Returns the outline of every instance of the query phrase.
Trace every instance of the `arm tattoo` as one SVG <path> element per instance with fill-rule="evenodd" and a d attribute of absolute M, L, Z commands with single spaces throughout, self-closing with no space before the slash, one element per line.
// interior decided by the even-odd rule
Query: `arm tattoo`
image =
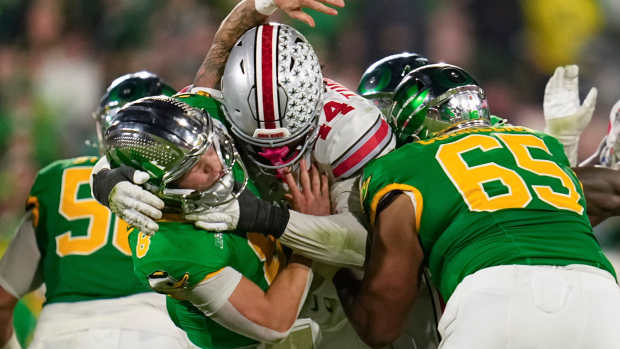
<path fill-rule="evenodd" d="M 251 28 L 263 23 L 268 17 L 257 12 L 254 4 L 254 0 L 244 0 L 237 5 L 223 21 L 215 35 L 211 46 L 194 79 L 193 84 L 197 86 L 213 88 L 217 88 L 224 70 L 225 64 L 231 49 L 242 34 Z"/>

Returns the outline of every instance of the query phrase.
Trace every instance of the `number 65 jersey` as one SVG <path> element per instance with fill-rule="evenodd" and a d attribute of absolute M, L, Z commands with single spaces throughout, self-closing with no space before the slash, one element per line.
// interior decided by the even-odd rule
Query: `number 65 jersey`
<path fill-rule="evenodd" d="M 91 197 L 89 179 L 92 168 L 97 159 L 93 157 L 81 157 L 56 161 L 40 171 L 37 176 L 28 200 L 28 208 L 33 210 L 33 219 L 38 247 L 41 252 L 44 281 L 46 285 L 46 303 L 86 301 L 91 300 L 126 296 L 150 290 L 139 282 L 134 275 L 128 239 L 127 224 Z"/>
<path fill-rule="evenodd" d="M 554 137 L 525 128 L 504 126 L 499 127 L 469 128 L 449 133 L 427 140 L 408 144 L 366 165 L 361 184 L 361 198 L 364 209 L 373 225 L 378 207 L 389 192 L 398 191 L 406 193 L 414 202 L 416 226 L 433 281 L 446 301 L 463 278 L 483 268 L 507 264 L 554 265 L 585 264 L 601 268 L 615 275 L 613 268 L 603 253 L 594 235 L 586 213 L 586 204 L 580 182 L 570 168 L 562 147 Z"/>

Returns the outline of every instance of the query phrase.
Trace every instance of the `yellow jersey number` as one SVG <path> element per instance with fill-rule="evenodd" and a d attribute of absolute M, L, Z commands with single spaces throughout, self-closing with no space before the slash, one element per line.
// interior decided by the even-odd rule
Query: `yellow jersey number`
<path fill-rule="evenodd" d="M 509 134 L 497 133 L 493 136 L 476 134 L 467 136 L 451 143 L 441 145 L 436 155 L 437 160 L 461 195 L 471 211 L 493 211 L 512 208 L 524 208 L 532 199 L 530 187 L 539 199 L 556 208 L 575 212 L 582 215 L 584 208 L 579 202 L 580 196 L 575 184 L 567 173 L 554 162 L 546 160 L 532 158 L 529 149 L 540 149 L 551 154 L 542 139 L 530 134 Z M 563 187 L 569 190 L 567 194 L 556 192 L 550 187 L 545 185 L 528 185 L 519 174 L 515 171 L 492 162 L 475 166 L 470 166 L 466 164 L 461 155 L 476 148 L 485 151 L 501 148 L 507 149 L 511 153 L 519 167 L 537 174 L 559 179 Z M 509 189 L 506 194 L 489 197 L 483 189 L 483 183 L 498 180 Z"/>
<path fill-rule="evenodd" d="M 61 257 L 72 255 L 89 255 L 101 249 L 108 241 L 110 228 L 113 216 L 111 211 L 92 198 L 78 199 L 78 192 L 81 185 L 89 183 L 92 167 L 75 167 L 64 170 L 62 180 L 62 185 L 60 197 L 59 214 L 68 220 L 88 219 L 89 222 L 86 235 L 74 236 L 70 230 L 56 237 L 56 252 Z M 123 254 L 130 256 L 131 252 L 128 241 L 128 224 L 116 216 L 114 226 L 111 232 L 112 244 Z"/>

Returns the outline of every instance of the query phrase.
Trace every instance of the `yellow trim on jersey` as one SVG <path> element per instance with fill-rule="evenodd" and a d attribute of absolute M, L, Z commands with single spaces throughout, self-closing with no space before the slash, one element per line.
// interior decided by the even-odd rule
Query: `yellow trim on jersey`
<path fill-rule="evenodd" d="M 214 272 L 207 274 L 201 281 L 201 283 L 209 279 L 223 271 L 226 267 L 224 267 Z"/>
<path fill-rule="evenodd" d="M 421 144 L 425 145 L 435 143 L 433 142 L 444 140 L 453 137 L 465 134 L 477 133 L 484 132 L 504 132 L 508 131 L 531 132 L 537 132 L 528 128 L 520 126 L 502 126 L 500 127 L 477 127 L 467 128 L 438 135 L 432 138 L 415 142 Z"/>
<path fill-rule="evenodd" d="M 32 205 L 33 224 L 35 228 L 38 226 L 40 214 L 39 209 L 40 211 L 40 205 L 37 197 L 33 196 L 29 196 L 27 200 L 27 206 L 29 209 Z"/>
<path fill-rule="evenodd" d="M 184 287 L 189 279 L 189 273 L 186 272 L 181 279 L 174 283 L 171 287 L 174 288 L 179 288 Z"/>
<path fill-rule="evenodd" d="M 80 164 L 87 162 L 95 163 L 98 159 L 97 157 L 89 156 L 81 156 L 83 157 L 78 157 L 73 160 L 72 163 L 73 165 Z"/>
<path fill-rule="evenodd" d="M 414 196 L 416 201 L 415 205 L 416 225 L 416 230 L 419 231 L 421 218 L 423 207 L 423 199 L 421 194 L 419 190 L 412 186 L 405 184 L 397 183 L 393 183 L 384 187 L 375 194 L 371 202 L 370 209 L 370 221 L 372 226 L 374 227 L 376 216 L 376 209 L 381 199 L 387 194 L 392 191 L 398 190 L 411 192 Z"/>

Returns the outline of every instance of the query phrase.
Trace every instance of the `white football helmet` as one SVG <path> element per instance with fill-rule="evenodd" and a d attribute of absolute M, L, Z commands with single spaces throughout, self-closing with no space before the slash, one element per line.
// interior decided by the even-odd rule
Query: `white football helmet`
<path fill-rule="evenodd" d="M 324 86 L 319 61 L 312 47 L 301 33 L 288 25 L 269 23 L 250 29 L 237 42 L 230 53 L 221 82 L 226 115 L 231 127 L 231 132 L 244 144 L 239 144 L 251 160 L 268 173 L 273 174 L 274 170 L 295 165 L 310 152 L 318 134 L 318 119 L 323 103 Z"/>

